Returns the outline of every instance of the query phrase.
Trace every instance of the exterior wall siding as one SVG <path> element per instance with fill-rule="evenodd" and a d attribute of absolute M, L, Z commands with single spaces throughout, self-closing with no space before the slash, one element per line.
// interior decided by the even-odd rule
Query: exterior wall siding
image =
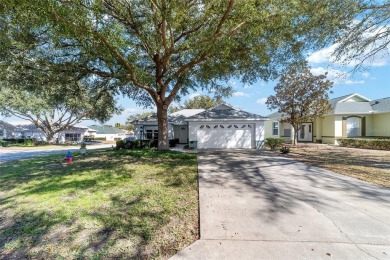
<path fill-rule="evenodd" d="M 385 113 L 381 114 L 374 114 L 373 117 L 373 121 L 370 133 L 371 133 L 370 136 L 377 137 L 390 137 L 390 113 Z"/>

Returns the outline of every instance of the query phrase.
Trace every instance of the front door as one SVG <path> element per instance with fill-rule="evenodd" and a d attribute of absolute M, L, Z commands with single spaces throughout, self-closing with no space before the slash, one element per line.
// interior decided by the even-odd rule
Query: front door
<path fill-rule="evenodd" d="M 180 126 L 179 143 L 183 144 L 187 143 L 188 133 L 188 127 L 186 126 Z"/>
<path fill-rule="evenodd" d="M 298 132 L 298 141 L 308 142 L 312 142 L 313 140 L 313 124 L 311 123 L 303 123 L 299 131 Z"/>

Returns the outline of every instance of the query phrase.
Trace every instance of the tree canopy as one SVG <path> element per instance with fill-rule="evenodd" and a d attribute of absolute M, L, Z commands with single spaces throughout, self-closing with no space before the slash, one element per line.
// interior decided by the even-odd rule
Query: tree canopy
<path fill-rule="evenodd" d="M 253 82 L 260 78 L 264 80 L 275 78 L 283 66 L 289 62 L 301 58 L 304 50 L 320 48 L 336 37 L 341 28 L 346 28 L 357 10 L 356 1 L 352 0 L 338 1 L 330 0 L 314 1 L 218 0 L 92 0 L 88 1 L 42 0 L 2 0 L 0 7 L 4 46 L 10 46 L 2 49 L 6 67 L 11 63 L 28 69 L 66 73 L 87 81 L 92 85 L 96 81 L 105 81 L 105 86 L 99 84 L 99 88 L 109 89 L 114 94 L 122 93 L 135 100 L 138 104 L 146 106 L 153 104 L 157 107 L 159 130 L 159 150 L 168 149 L 167 110 L 172 102 L 194 90 L 199 88 L 222 94 L 229 90 L 225 83 L 232 77 L 240 78 L 244 82 Z"/>
<path fill-rule="evenodd" d="M 364 63 L 374 63 L 385 55 L 389 55 L 390 51 L 390 1 L 388 0 L 383 1 L 373 0 L 359 2 L 360 10 L 356 18 L 347 28 L 343 30 L 336 42 L 337 47 L 334 53 L 337 60 L 347 64 L 353 65 L 357 68 L 361 67 Z"/>
<path fill-rule="evenodd" d="M 4 86 L 0 86 L 0 113 L 4 116 L 14 116 L 31 122 L 45 133 L 48 141 L 52 142 L 56 133 L 63 131 L 85 119 L 93 119 L 103 122 L 109 119 L 112 115 L 121 111 L 115 104 L 115 101 L 110 93 L 99 93 L 91 92 L 82 85 L 75 82 L 73 84 L 77 85 L 78 89 L 74 86 L 69 86 L 69 81 L 68 84 L 61 84 L 61 88 L 44 85 L 40 85 L 32 90 L 28 86 L 17 88 L 11 88 Z"/>
<path fill-rule="evenodd" d="M 184 101 L 183 108 L 186 109 L 209 109 L 219 104 L 221 104 L 224 102 L 221 100 L 216 100 L 208 96 L 200 95 L 198 96 L 196 96 L 191 99 L 190 99 L 185 102 Z"/>
<path fill-rule="evenodd" d="M 313 76 L 306 64 L 296 64 L 291 64 L 291 65 L 288 71 L 282 74 L 278 84 L 274 88 L 276 94 L 269 97 L 266 102 L 269 109 L 276 110 L 282 114 L 281 122 L 287 122 L 293 127 L 294 131 L 292 140 L 294 145 L 296 144 L 299 131 L 303 123 L 312 121 L 328 112 L 331 108 L 328 102 L 328 90 L 332 87 L 333 83 L 326 79 L 326 75 Z"/>

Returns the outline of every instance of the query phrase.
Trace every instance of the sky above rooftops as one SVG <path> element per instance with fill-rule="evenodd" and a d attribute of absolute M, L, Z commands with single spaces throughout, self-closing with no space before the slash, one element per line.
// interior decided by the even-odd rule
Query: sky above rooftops
<path fill-rule="evenodd" d="M 358 93 L 371 100 L 390 97 L 390 47 L 385 51 L 370 61 L 366 62 L 361 70 L 352 72 L 354 63 L 349 66 L 341 66 L 338 62 L 334 62 L 330 54 L 334 48 L 334 45 L 312 53 L 308 54 L 307 59 L 311 68 L 312 73 L 316 75 L 328 72 L 328 78 L 334 82 L 332 90 L 334 94 L 330 94 L 330 98 L 333 98 L 353 93 Z M 274 94 L 273 88 L 277 83 L 277 81 L 268 81 L 270 82 L 259 81 L 251 85 L 244 85 L 238 80 L 232 79 L 228 82 L 235 89 L 232 97 L 225 99 L 226 102 L 236 108 L 263 116 L 270 115 L 273 111 L 268 110 L 265 104 L 267 97 Z M 125 109 L 121 115 L 116 115 L 104 124 L 113 125 L 116 123 L 124 124 L 130 115 L 154 110 L 137 106 L 136 103 L 128 98 L 118 97 L 118 103 Z M 0 116 L 0 119 L 13 124 L 27 123 L 15 117 L 8 118 L 4 118 Z M 182 98 L 182 102 L 195 96 L 209 93 L 199 91 Z M 90 120 L 77 124 L 85 126 L 98 123 Z"/>

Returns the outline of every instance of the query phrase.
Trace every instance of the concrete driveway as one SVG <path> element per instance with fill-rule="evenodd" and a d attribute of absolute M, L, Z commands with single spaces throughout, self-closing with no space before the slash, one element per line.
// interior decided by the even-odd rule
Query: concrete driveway
<path fill-rule="evenodd" d="M 390 190 L 388 189 L 314 167 L 309 166 L 281 156 L 259 151 L 248 151 L 226 152 L 206 151 L 199 153 L 200 239 L 176 255 L 171 259 L 390 259 Z"/>

